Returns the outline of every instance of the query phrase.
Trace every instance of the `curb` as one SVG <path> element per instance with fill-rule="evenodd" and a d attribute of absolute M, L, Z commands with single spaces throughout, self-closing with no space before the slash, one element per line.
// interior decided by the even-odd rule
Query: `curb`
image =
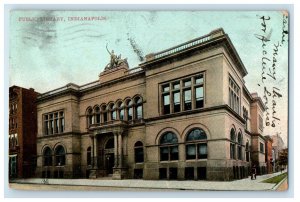
<path fill-rule="evenodd" d="M 276 191 L 280 185 L 282 185 L 285 180 L 287 180 L 288 176 L 286 176 L 282 181 L 275 185 L 273 185 L 275 186 L 271 189 L 274 190 Z"/>

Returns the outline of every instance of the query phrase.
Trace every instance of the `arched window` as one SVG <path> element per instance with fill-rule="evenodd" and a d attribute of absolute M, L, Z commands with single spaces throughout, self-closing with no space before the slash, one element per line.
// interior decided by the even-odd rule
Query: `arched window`
<path fill-rule="evenodd" d="M 160 160 L 163 161 L 178 160 L 178 141 L 177 137 L 174 133 L 170 132 L 166 132 L 161 138 L 160 141 Z"/>
<path fill-rule="evenodd" d="M 101 108 L 102 117 L 104 117 L 102 119 L 104 123 L 106 123 L 108 119 L 107 112 L 107 106 L 106 105 L 102 105 Z"/>
<path fill-rule="evenodd" d="M 88 128 L 92 123 L 93 125 L 93 112 L 92 108 L 89 108 L 87 111 L 87 118 Z"/>
<path fill-rule="evenodd" d="M 238 159 L 241 160 L 242 160 L 242 135 L 240 131 L 238 134 Z"/>
<path fill-rule="evenodd" d="M 186 159 L 206 159 L 207 157 L 207 136 L 203 129 L 199 129 L 198 128 L 190 131 L 186 138 Z"/>
<path fill-rule="evenodd" d="M 44 162 L 44 166 L 52 166 L 52 152 L 50 148 L 48 147 L 47 146 L 44 150 L 43 154 Z"/>
<path fill-rule="evenodd" d="M 126 119 L 125 118 L 125 106 L 124 102 L 121 102 L 121 100 L 118 104 L 119 115 L 119 119 L 122 120 Z"/>
<path fill-rule="evenodd" d="M 65 165 L 65 150 L 63 146 L 60 145 L 56 148 L 55 153 L 55 165 L 60 166 Z"/>
<path fill-rule="evenodd" d="M 112 103 L 109 105 L 110 107 L 109 111 L 110 109 L 110 116 L 111 120 L 116 120 L 117 116 L 116 118 L 116 108 L 114 103 Z"/>
<path fill-rule="evenodd" d="M 141 97 L 137 97 L 135 100 L 135 105 L 136 103 L 135 110 L 135 118 L 138 119 L 142 119 L 143 115 L 142 104 L 142 99 Z"/>
<path fill-rule="evenodd" d="M 144 162 L 144 158 L 143 147 L 143 143 L 139 141 L 137 142 L 136 142 L 134 146 L 135 156 L 135 162 L 138 163 Z"/>
<path fill-rule="evenodd" d="M 235 159 L 235 150 L 236 138 L 235 131 L 232 127 L 230 134 L 230 157 L 231 159 Z"/>
<path fill-rule="evenodd" d="M 132 100 L 128 100 L 127 103 L 127 121 L 129 121 L 133 119 L 133 105 L 132 107 L 133 103 Z"/>
<path fill-rule="evenodd" d="M 91 151 L 91 147 L 88 147 L 87 150 L 87 165 L 91 165 L 92 164 L 91 159 L 92 158 L 91 153 L 92 155 Z"/>
<path fill-rule="evenodd" d="M 95 108 L 95 123 L 99 124 L 100 122 L 100 109 L 97 105 Z"/>

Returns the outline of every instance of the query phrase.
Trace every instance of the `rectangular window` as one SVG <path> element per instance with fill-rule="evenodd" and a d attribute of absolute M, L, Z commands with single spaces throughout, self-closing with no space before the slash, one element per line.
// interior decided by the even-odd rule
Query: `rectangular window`
<path fill-rule="evenodd" d="M 177 168 L 175 167 L 173 168 L 169 168 L 169 178 L 170 180 L 174 180 L 177 179 Z"/>
<path fill-rule="evenodd" d="M 185 170 L 185 179 L 192 180 L 194 180 L 194 167 L 186 167 Z"/>
<path fill-rule="evenodd" d="M 169 151 L 168 147 L 161 147 L 160 150 L 160 159 L 161 161 L 165 161 L 169 160 Z"/>
<path fill-rule="evenodd" d="M 187 145 L 186 148 L 186 159 L 196 159 L 196 145 L 192 144 L 194 145 Z"/>
<path fill-rule="evenodd" d="M 261 116 L 259 114 L 259 129 L 262 130 L 263 130 L 263 120 Z"/>
<path fill-rule="evenodd" d="M 191 90 L 189 89 L 190 90 L 185 90 L 184 93 L 184 110 L 190 110 L 192 109 L 191 94 Z"/>
<path fill-rule="evenodd" d="M 53 120 L 50 120 L 50 134 L 53 134 L 54 125 Z"/>
<path fill-rule="evenodd" d="M 176 82 L 174 83 L 173 84 L 173 90 L 180 89 L 180 82 Z"/>
<path fill-rule="evenodd" d="M 207 144 L 199 144 L 198 147 L 198 158 L 201 159 L 206 159 L 207 157 Z"/>
<path fill-rule="evenodd" d="M 165 95 L 163 97 L 163 110 L 164 114 L 170 114 L 170 98 L 169 94 Z"/>
<path fill-rule="evenodd" d="M 161 87 L 161 108 L 162 114 L 167 114 L 196 109 L 204 107 L 204 74 L 197 74 L 199 75 L 192 76 L 188 78 L 183 78 L 179 80 L 171 82 L 167 84 L 163 84 Z"/>
<path fill-rule="evenodd" d="M 264 153 L 264 144 L 262 143 L 260 143 L 260 152 L 263 153 Z"/>
<path fill-rule="evenodd" d="M 240 114 L 240 94 L 239 87 L 236 83 L 231 77 L 230 75 L 229 78 L 229 105 L 236 113 Z"/>
<path fill-rule="evenodd" d="M 191 85 L 191 79 L 187 79 L 189 80 L 184 80 L 183 85 L 184 83 L 184 87 L 192 86 Z"/>
<path fill-rule="evenodd" d="M 159 168 L 159 179 L 167 179 L 167 168 Z"/>
<path fill-rule="evenodd" d="M 173 102 L 174 104 L 173 103 L 174 112 L 180 112 L 180 92 L 174 92 L 173 95 Z"/>
<path fill-rule="evenodd" d="M 196 77 L 195 78 L 195 83 L 198 84 L 202 84 L 203 82 L 203 75 L 201 75 Z"/>
<path fill-rule="evenodd" d="M 203 91 L 203 87 L 201 86 L 202 87 L 197 87 L 195 88 L 196 94 L 196 108 L 202 108 L 203 106 L 203 98 L 204 96 Z"/>
<path fill-rule="evenodd" d="M 163 90 L 161 91 L 165 92 L 168 92 L 170 89 L 169 84 L 164 86 L 163 85 Z"/>
<path fill-rule="evenodd" d="M 46 135 L 50 135 L 64 132 L 64 114 L 61 110 L 60 112 L 53 112 L 43 115 L 44 119 L 44 127 L 43 125 L 44 130 L 44 134 Z"/>
<path fill-rule="evenodd" d="M 175 147 L 170 147 L 171 151 L 170 152 L 170 160 L 178 160 L 179 155 L 178 154 L 178 146 L 173 146 Z"/>

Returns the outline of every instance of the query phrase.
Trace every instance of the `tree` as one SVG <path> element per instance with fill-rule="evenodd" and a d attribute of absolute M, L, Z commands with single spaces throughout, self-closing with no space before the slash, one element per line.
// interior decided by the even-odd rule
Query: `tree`
<path fill-rule="evenodd" d="M 281 150 L 279 154 L 278 164 L 281 166 L 287 166 L 288 164 L 288 148 L 284 148 L 286 149 Z"/>

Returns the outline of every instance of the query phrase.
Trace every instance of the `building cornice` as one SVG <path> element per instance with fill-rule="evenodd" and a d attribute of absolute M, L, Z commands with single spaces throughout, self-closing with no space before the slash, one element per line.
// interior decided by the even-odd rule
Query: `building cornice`
<path fill-rule="evenodd" d="M 210 49 L 217 46 L 222 46 L 231 54 L 229 54 L 233 60 L 237 67 L 241 73 L 242 77 L 246 76 L 248 72 L 247 71 L 239 56 L 230 39 L 227 34 L 225 34 L 224 30 L 221 28 L 211 32 L 208 34 L 203 36 L 173 47 L 162 51 L 157 53 L 150 54 L 146 56 L 147 60 L 139 66 L 146 70 L 154 68 L 158 66 L 158 64 L 172 61 L 180 59 L 180 57 L 189 57 L 193 53 L 205 50 L 206 49 Z"/>

